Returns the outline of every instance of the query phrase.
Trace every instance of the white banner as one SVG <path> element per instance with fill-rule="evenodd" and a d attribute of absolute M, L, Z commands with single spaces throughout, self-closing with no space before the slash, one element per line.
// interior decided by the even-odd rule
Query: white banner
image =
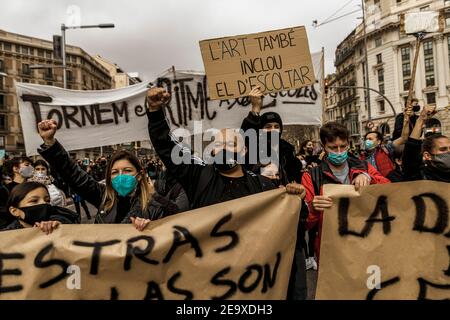
<path fill-rule="evenodd" d="M 420 32 L 426 32 L 431 33 L 439 31 L 439 12 L 427 11 L 422 12 L 417 12 L 409 13 L 405 14 L 405 32 L 408 34 L 414 34 Z"/>
<path fill-rule="evenodd" d="M 149 140 L 145 110 L 145 98 L 147 90 L 147 82 L 120 89 L 97 91 L 86 91 L 66 90 L 56 87 L 24 83 L 16 83 L 17 95 L 26 151 L 27 155 L 35 155 L 42 141 L 38 134 L 37 123 L 42 120 L 53 118 L 58 122 L 57 138 L 67 150 L 73 150 L 138 141 Z M 155 82 L 168 90 L 172 96 L 170 103 L 165 111 L 172 129 L 183 127 L 193 132 L 193 122 L 202 120 L 202 129 L 232 127 L 238 129 L 250 110 L 250 102 L 247 97 L 230 100 L 209 101 L 205 73 L 186 71 L 169 71 L 159 77 Z M 322 117 L 322 95 L 321 91 L 322 75 L 322 52 L 312 55 L 316 79 L 316 83 L 311 86 L 285 92 L 267 94 L 263 101 L 263 111 L 274 111 L 280 114 L 285 124 L 321 125 Z"/>

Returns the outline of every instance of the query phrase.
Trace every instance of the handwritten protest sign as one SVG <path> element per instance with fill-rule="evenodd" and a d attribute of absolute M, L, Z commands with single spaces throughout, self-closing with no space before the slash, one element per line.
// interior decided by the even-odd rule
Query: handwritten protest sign
<path fill-rule="evenodd" d="M 258 33 L 199 41 L 205 69 L 208 80 L 208 86 L 211 99 L 230 99 L 248 95 L 252 88 L 259 86 L 264 93 L 284 91 L 291 89 L 300 88 L 314 83 L 315 77 L 305 28 L 303 26 Z"/>
<path fill-rule="evenodd" d="M 421 181 L 396 184 L 370 186 L 362 190 L 361 194 L 357 193 L 352 186 L 332 185 L 324 185 L 324 193 L 332 198 L 334 203 L 332 208 L 324 212 L 317 294 L 316 299 L 450 299 L 450 228 L 449 219 L 450 189 L 448 183 Z"/>
<path fill-rule="evenodd" d="M 138 141 L 149 140 L 147 125 L 148 121 L 145 110 L 145 100 L 147 87 L 145 83 L 115 90 L 93 91 L 77 91 L 26 83 L 16 83 L 17 95 L 26 151 L 28 155 L 35 155 L 42 141 L 38 134 L 37 123 L 42 119 L 54 118 L 59 124 L 57 138 L 68 151 L 72 150 Z M 212 128 L 238 128 L 250 110 L 250 102 L 247 97 L 220 101 L 211 101 L 208 96 L 205 73 L 201 72 L 167 71 L 153 82 L 163 87 L 172 95 L 165 112 L 172 129 L 185 128 L 193 132 L 195 121 L 202 121 L 202 131 Z M 263 99 L 263 111 L 274 111 L 280 114 L 285 124 L 320 125 L 322 118 L 322 91 L 318 81 L 304 88 L 269 94 Z M 312 55 L 316 79 L 322 79 L 322 52 Z M 296 105 L 301 105 L 301 108 L 291 108 Z"/>
<path fill-rule="evenodd" d="M 299 198 L 279 189 L 179 214 L 154 222 L 143 232 L 138 232 L 130 225 L 62 225 L 49 236 L 34 228 L 4 232 L 0 232 L 0 299 L 285 299 L 295 244 L 300 205 Z"/>

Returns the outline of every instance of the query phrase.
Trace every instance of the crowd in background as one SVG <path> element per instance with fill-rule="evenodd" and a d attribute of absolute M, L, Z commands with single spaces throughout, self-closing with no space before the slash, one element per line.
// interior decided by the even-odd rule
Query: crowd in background
<path fill-rule="evenodd" d="M 323 194 L 323 184 L 353 184 L 357 190 L 368 185 L 418 180 L 450 182 L 450 140 L 435 127 L 431 130 L 433 115 L 437 112 L 433 106 L 418 106 L 417 101 L 405 106 L 404 112 L 397 117 L 395 134 L 387 140 L 378 130 L 365 133 L 363 144 L 359 149 L 351 148 L 349 131 L 341 123 L 329 122 L 320 127 L 320 142 L 304 141 L 297 153 L 291 144 L 282 139 L 283 121 L 277 112 L 261 112 L 263 94 L 256 87 L 250 94 L 252 109 L 242 122 L 241 130 L 257 129 L 265 139 L 257 141 L 271 141 L 267 137 L 275 132 L 280 138 L 276 146 L 279 161 L 275 163 L 247 162 L 243 164 L 236 161 L 239 156 L 246 157 L 249 144 L 237 131 L 221 130 L 227 134 L 217 135 L 211 155 L 221 160 L 209 165 L 193 156 L 190 163 L 175 164 L 171 157 L 173 151 L 188 152 L 173 140 L 162 108 L 170 97 L 162 88 L 151 88 L 148 94 L 148 131 L 157 156 L 140 159 L 127 150 L 119 150 L 109 157 L 102 156 L 94 161 L 87 159 L 73 159 L 55 137 L 57 126 L 55 120 L 44 120 L 38 125 L 43 144 L 38 150 L 41 159 L 34 161 L 27 157 L 17 157 L 5 160 L 2 167 L 2 178 L 0 186 L 0 230 L 10 230 L 36 226 L 46 233 L 50 233 L 62 223 L 78 223 L 92 220 L 96 223 L 129 223 L 142 232 L 151 221 L 177 213 L 282 187 L 289 193 L 299 195 L 302 201 L 295 252 L 288 295 L 288 299 L 306 299 L 306 270 L 319 267 L 323 211 L 333 205 L 333 200 Z M 95 208 L 95 213 L 90 212 L 86 202 Z M 74 204 L 75 212 L 67 208 Z M 81 206 L 86 217 L 82 219 Z"/>

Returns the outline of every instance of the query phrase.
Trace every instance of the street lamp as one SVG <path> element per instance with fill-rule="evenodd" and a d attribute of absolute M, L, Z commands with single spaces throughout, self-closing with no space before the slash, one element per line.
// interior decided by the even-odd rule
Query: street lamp
<path fill-rule="evenodd" d="M 61 52 L 63 62 L 62 66 L 63 70 L 63 87 L 67 89 L 67 84 L 66 63 L 66 40 L 65 42 L 66 37 L 65 34 L 66 30 L 71 29 L 77 29 L 98 28 L 114 28 L 115 26 L 114 24 L 110 23 L 106 23 L 102 24 L 92 25 L 68 26 L 64 25 L 66 24 L 61 24 L 62 41 L 62 45 Z"/>

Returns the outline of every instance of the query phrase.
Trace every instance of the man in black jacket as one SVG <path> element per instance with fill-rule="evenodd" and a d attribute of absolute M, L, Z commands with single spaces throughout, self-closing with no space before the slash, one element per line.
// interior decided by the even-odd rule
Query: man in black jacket
<path fill-rule="evenodd" d="M 409 131 L 410 133 L 413 129 L 418 118 L 419 117 L 415 114 L 420 111 L 420 106 L 417 99 L 413 98 L 411 101 L 411 105 L 408 109 L 405 102 L 405 112 L 409 112 L 408 119 Z M 392 136 L 392 140 L 396 140 L 402 136 L 403 125 L 404 127 L 405 123 L 404 113 L 401 113 L 396 116 L 395 120 L 394 129 Z"/>
<path fill-rule="evenodd" d="M 198 159 L 192 158 L 189 151 L 184 149 L 171 138 L 169 127 L 161 107 L 169 100 L 169 94 L 161 88 L 151 88 L 148 94 L 148 102 L 149 108 L 147 113 L 149 121 L 149 133 L 153 146 L 169 172 L 176 177 L 186 192 L 192 209 L 214 204 L 273 189 L 276 188 L 268 178 L 246 171 L 236 159 L 244 157 L 246 150 L 242 137 L 238 132 L 231 129 L 223 129 L 214 142 L 213 156 L 217 159 L 223 159 L 222 164 L 215 160 L 214 164 L 208 165 Z M 304 188 L 300 184 L 292 183 L 286 186 L 289 193 L 304 195 Z M 172 154 L 180 154 L 189 157 L 189 163 L 175 164 L 172 160 Z"/>
<path fill-rule="evenodd" d="M 215 160 L 213 164 L 208 165 L 198 159 L 193 158 L 189 150 L 185 150 L 170 137 L 170 130 L 161 106 L 168 102 L 170 95 L 161 88 L 151 88 L 147 94 L 148 108 L 147 113 L 149 121 L 149 130 L 150 138 L 154 147 L 170 174 L 176 177 L 186 192 L 192 209 L 210 205 L 246 196 L 276 188 L 274 184 L 267 178 L 245 170 L 237 160 L 244 158 L 246 150 L 243 138 L 238 131 L 227 129 L 222 130 L 220 135 L 215 136 L 213 154 Z M 303 262 L 294 260 L 289 291 L 289 297 L 307 296 L 304 292 L 296 293 L 306 286 L 306 279 L 299 274 L 297 265 Z M 299 194 L 303 200 L 305 194 L 304 187 L 296 183 L 291 183 L 286 185 L 287 192 L 293 194 Z M 172 158 L 174 154 L 184 156 L 188 159 L 176 165 Z M 302 209 L 307 211 L 307 207 L 303 204 Z"/>
<path fill-rule="evenodd" d="M 450 139 L 440 134 L 430 135 L 422 141 L 421 139 L 424 123 L 432 116 L 436 113 L 436 106 L 425 106 L 417 120 L 414 128 L 405 146 L 403 157 L 403 169 L 405 181 L 424 180 L 438 181 L 443 182 L 450 182 Z"/>

